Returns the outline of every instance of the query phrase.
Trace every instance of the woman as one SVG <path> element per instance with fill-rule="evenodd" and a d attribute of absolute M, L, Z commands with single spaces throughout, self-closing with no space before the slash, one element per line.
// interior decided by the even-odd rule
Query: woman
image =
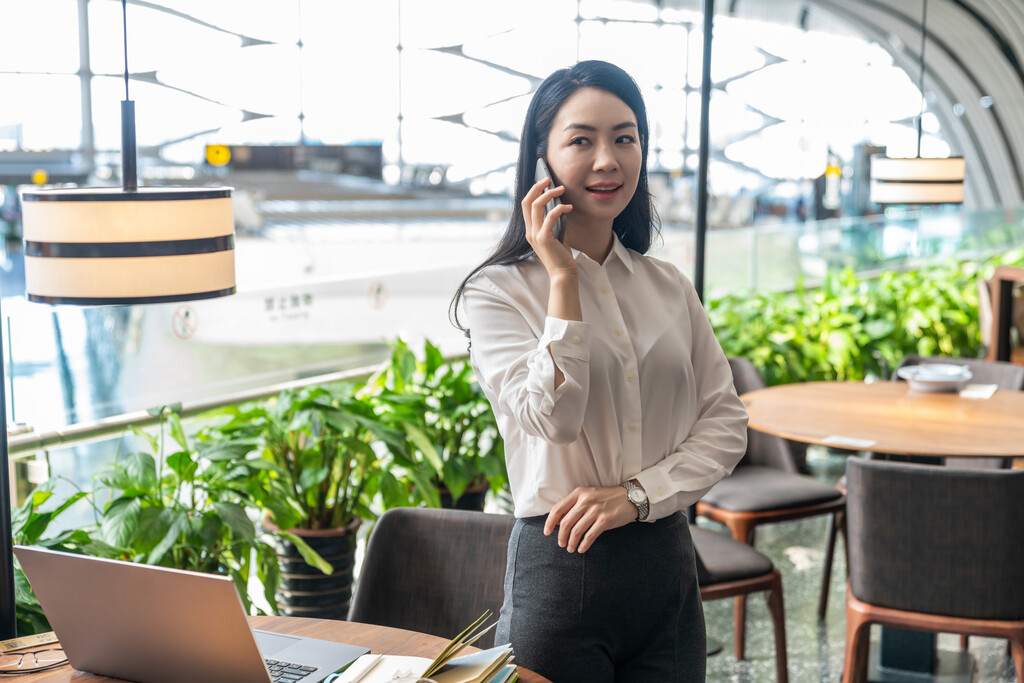
<path fill-rule="evenodd" d="M 672 265 L 646 256 L 655 230 L 646 173 L 649 128 L 640 89 L 623 70 L 602 61 L 586 61 L 554 73 L 542 83 L 531 101 L 522 133 L 513 217 L 494 254 L 468 276 L 453 299 L 453 309 L 463 300 L 471 331 L 471 362 L 497 417 L 503 438 L 517 521 L 510 539 L 505 592 L 495 641 L 512 643 L 517 662 L 558 683 L 703 681 L 706 659 L 704 622 L 688 525 L 682 512 L 736 465 L 746 446 L 746 413 L 733 388 L 731 372 L 691 283 Z M 557 188 L 533 177 L 537 157 L 545 158 Z M 552 227 L 560 214 L 567 217 L 564 245 L 555 238 Z M 556 196 L 563 202 L 545 217 L 545 204 Z"/>

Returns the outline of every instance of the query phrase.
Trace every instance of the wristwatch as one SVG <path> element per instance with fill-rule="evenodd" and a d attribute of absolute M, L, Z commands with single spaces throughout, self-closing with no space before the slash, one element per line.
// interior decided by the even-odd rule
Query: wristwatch
<path fill-rule="evenodd" d="M 638 513 L 636 520 L 642 522 L 647 520 L 650 510 L 648 497 L 646 491 L 634 480 L 628 480 L 621 484 L 627 491 L 628 500 L 636 506 Z"/>

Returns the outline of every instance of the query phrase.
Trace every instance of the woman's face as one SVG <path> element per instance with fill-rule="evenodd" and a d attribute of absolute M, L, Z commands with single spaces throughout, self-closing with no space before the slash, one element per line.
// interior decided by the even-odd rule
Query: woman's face
<path fill-rule="evenodd" d="M 642 151 L 636 116 L 627 104 L 610 92 L 592 87 L 584 87 L 565 100 L 558 112 L 549 131 L 547 161 L 557 182 L 567 188 L 561 200 L 573 206 L 573 211 L 568 216 L 569 231 L 575 226 L 591 229 L 599 225 L 610 227 L 615 217 L 625 209 L 636 191 L 642 164 Z"/>

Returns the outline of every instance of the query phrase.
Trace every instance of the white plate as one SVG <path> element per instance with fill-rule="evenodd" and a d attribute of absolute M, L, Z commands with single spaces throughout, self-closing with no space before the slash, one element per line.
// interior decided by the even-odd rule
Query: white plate
<path fill-rule="evenodd" d="M 956 392 L 963 388 L 973 376 L 967 367 L 962 365 L 931 363 L 904 367 L 897 370 L 897 375 L 908 382 L 912 390 L 931 392 Z"/>

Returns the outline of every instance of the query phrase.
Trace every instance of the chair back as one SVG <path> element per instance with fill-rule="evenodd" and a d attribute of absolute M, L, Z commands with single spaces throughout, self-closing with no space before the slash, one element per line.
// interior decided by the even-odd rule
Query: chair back
<path fill-rule="evenodd" d="M 903 358 L 898 367 L 926 364 L 931 362 L 938 363 L 948 363 L 958 365 L 966 365 L 972 373 L 971 383 L 982 384 L 996 384 L 1000 390 L 1024 390 L 1024 366 L 1002 361 L 988 361 L 984 359 L 974 358 L 908 355 Z M 894 371 L 892 377 L 893 381 L 902 381 Z"/>
<path fill-rule="evenodd" d="M 508 541 L 516 518 L 509 515 L 450 509 L 396 508 L 385 512 L 376 523 L 367 545 L 349 614 L 349 620 L 422 632 L 451 639 L 490 609 L 496 616 L 502 604 Z M 494 645 L 492 630 L 475 644 L 484 648 Z"/>
<path fill-rule="evenodd" d="M 798 473 L 799 469 L 788 443 L 782 438 L 747 428 L 747 447 L 745 455 L 738 465 L 757 465 L 779 469 L 791 473 Z M 734 385 L 737 395 L 764 388 L 766 385 L 760 373 L 749 359 L 742 357 L 729 357 L 728 359 L 733 375 Z"/>
<path fill-rule="evenodd" d="M 1024 521 L 1024 470 L 960 470 L 943 467 L 851 458 L 847 460 L 847 532 L 849 551 L 850 590 L 856 598 L 874 605 L 903 610 L 977 619 L 1024 619 L 1024 543 L 1020 542 Z"/>

